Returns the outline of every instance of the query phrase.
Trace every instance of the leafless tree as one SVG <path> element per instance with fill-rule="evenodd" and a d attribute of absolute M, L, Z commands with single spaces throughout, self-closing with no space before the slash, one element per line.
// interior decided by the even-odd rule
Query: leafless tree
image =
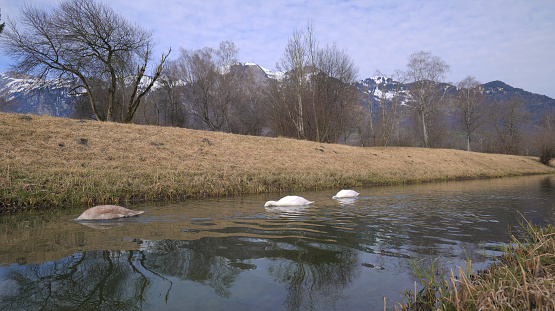
<path fill-rule="evenodd" d="M 396 70 L 392 76 L 393 77 L 392 96 L 388 101 L 382 103 L 382 142 L 384 146 L 388 146 L 395 136 L 398 143 L 400 140 L 400 125 L 403 114 L 403 99 L 406 93 L 406 89 L 404 86 L 404 75 L 400 70 Z"/>
<path fill-rule="evenodd" d="M 357 71 L 352 61 L 346 52 L 339 50 L 335 45 L 327 45 L 323 48 L 319 48 L 312 25 L 308 23 L 306 32 L 294 31 L 292 36 L 289 40 L 278 68 L 286 74 L 284 78 L 271 84 L 270 93 L 271 110 L 277 130 L 281 135 L 292 136 L 302 139 L 308 139 L 322 142 L 326 141 L 336 141 L 347 133 L 352 126 L 351 115 L 353 111 L 352 106 L 357 100 L 353 86 Z M 295 128 L 294 135 L 291 135 L 291 127 Z"/>
<path fill-rule="evenodd" d="M 523 99 L 516 97 L 503 102 L 494 102 L 491 108 L 491 111 L 493 126 L 499 140 L 501 149 L 498 151 L 508 154 L 520 154 L 523 134 L 523 128 L 528 122 L 530 114 L 525 110 Z"/>
<path fill-rule="evenodd" d="M 536 133 L 535 138 L 535 142 L 537 146 L 540 158 L 540 162 L 549 165 L 550 161 L 555 158 L 555 108 L 552 111 L 544 113 L 541 118 Z"/>
<path fill-rule="evenodd" d="M 417 114 L 422 137 L 422 144 L 425 148 L 430 146 L 430 139 L 429 130 L 432 125 L 431 118 L 438 119 L 434 114 L 438 113 L 443 107 L 444 101 L 447 94 L 441 85 L 441 83 L 450 69 L 449 65 L 439 57 L 433 55 L 427 51 L 420 51 L 410 55 L 405 74 L 409 83 L 408 88 L 410 92 L 411 103 Z"/>
<path fill-rule="evenodd" d="M 124 122 L 129 123 L 131 122 L 136 111 L 140 104 L 141 100 L 150 90 L 154 84 L 161 74 L 163 67 L 163 65 L 170 53 L 163 55 L 161 60 L 152 77 L 147 77 L 144 76 L 150 58 L 149 53 L 149 46 L 147 45 L 142 64 L 137 64 L 137 70 L 134 76 L 134 80 L 132 82 L 132 93 L 129 99 L 127 109 L 127 113 Z M 144 81 L 146 86 L 139 89 Z"/>
<path fill-rule="evenodd" d="M 173 60 L 166 62 L 163 70 L 162 75 L 158 81 L 161 87 L 161 93 L 157 102 L 157 116 L 159 120 L 159 124 L 163 125 L 184 127 L 188 126 L 186 111 L 182 104 L 183 100 L 183 92 L 184 82 L 179 79 L 178 61 Z"/>
<path fill-rule="evenodd" d="M 139 88 L 151 57 L 152 38 L 150 32 L 137 25 L 133 25 L 108 6 L 93 0 L 67 0 L 59 3 L 58 7 L 44 9 L 26 5 L 21 10 L 21 28 L 11 19 L 0 43 L 17 61 L 14 70 L 29 73 L 36 73 L 39 79 L 45 78 L 52 74 L 56 74 L 61 78 L 77 78 L 80 84 L 73 90 L 87 96 L 96 119 L 112 121 L 117 120 L 114 112 L 118 82 L 121 78 L 121 65 L 131 60 L 136 66 L 132 73 L 134 77 L 131 87 L 132 93 L 128 100 L 127 112 L 122 121 L 130 123 L 142 98 L 150 89 L 160 74 L 164 63 L 169 53 L 162 56 L 152 75 L 151 79 L 144 88 Z M 100 81 L 106 82 L 107 95 L 106 111 L 102 113 L 97 109 L 101 100 L 94 90 L 94 85 Z"/>
<path fill-rule="evenodd" d="M 467 151 L 471 151 L 471 144 L 474 133 L 483 120 L 485 115 L 483 102 L 484 103 L 485 98 L 484 97 L 482 84 L 476 80 L 473 76 L 468 76 L 458 83 L 458 89 L 454 98 L 454 110 L 459 124 L 465 132 L 466 139 Z"/>
<path fill-rule="evenodd" d="M 307 100 L 307 90 L 306 88 L 307 80 L 313 76 L 307 70 L 314 70 L 308 66 L 315 60 L 310 57 L 314 57 L 315 51 L 311 50 L 317 45 L 313 41 L 313 30 L 309 24 L 307 33 L 295 30 L 289 39 L 280 63 L 277 64 L 278 70 L 288 73 L 287 79 L 282 82 L 289 84 L 282 87 L 290 89 L 289 93 L 292 93 L 294 102 L 288 104 L 287 114 L 297 129 L 297 136 L 301 139 L 305 139 L 305 124 L 304 107 Z"/>
<path fill-rule="evenodd" d="M 373 107 L 369 109 L 369 115 L 371 118 L 370 129 L 372 136 L 372 145 L 386 146 L 389 145 L 393 135 L 399 131 L 401 116 L 401 111 L 402 93 L 404 89 L 402 82 L 404 78 L 401 72 L 398 70 L 391 76 L 394 78 L 387 78 L 379 71 L 376 72 L 375 76 L 379 77 L 376 88 L 373 89 L 372 95 L 377 94 L 378 100 L 375 111 Z M 367 101 L 369 105 L 371 101 Z"/>
<path fill-rule="evenodd" d="M 177 62 L 177 75 L 179 79 L 185 83 L 184 92 L 185 105 L 190 108 L 190 113 L 203 123 L 209 130 L 216 131 L 229 131 L 229 115 L 231 107 L 238 98 L 238 89 L 233 71 L 230 70 L 232 65 L 237 62 L 236 58 L 238 51 L 233 42 L 225 41 L 220 44 L 219 50 L 207 47 L 197 50 L 188 50 L 182 49 L 181 54 Z"/>
<path fill-rule="evenodd" d="M 378 87 L 372 87 L 369 82 L 366 86 L 366 90 L 364 93 L 364 102 L 366 106 L 368 114 L 368 124 L 369 136 L 371 136 L 371 141 L 367 144 L 365 143 L 366 139 L 361 138 L 361 145 L 363 146 L 368 145 L 372 146 L 376 145 L 376 131 L 374 127 L 375 117 L 376 119 L 376 114 L 374 110 L 374 100 L 376 92 L 378 89 Z M 362 133 L 367 132 L 360 129 L 358 130 L 362 137 Z"/>
<path fill-rule="evenodd" d="M 268 113 L 271 119 L 271 128 L 273 132 L 272 134 L 276 136 L 295 137 L 299 138 L 299 129 L 297 125 L 297 121 L 296 114 L 292 113 L 296 111 L 297 104 L 294 89 L 290 88 L 290 83 L 286 80 L 270 80 L 268 84 L 267 93 L 267 97 L 269 104 L 267 107 Z"/>
<path fill-rule="evenodd" d="M 357 76 L 358 71 L 349 55 L 344 51 L 340 50 L 333 44 L 317 50 L 317 56 L 314 76 L 310 85 L 313 90 L 312 95 L 312 117 L 307 120 L 312 132 L 310 139 L 321 142 L 337 142 L 342 135 L 344 140 L 349 135 L 352 124 L 352 115 L 355 105 L 358 105 L 359 98 L 353 85 Z"/>
<path fill-rule="evenodd" d="M 10 107 L 13 106 L 14 106 L 12 102 L 7 100 L 3 94 L 0 94 L 0 112 L 5 111 L 10 111 Z"/>
<path fill-rule="evenodd" d="M 258 68 L 254 66 L 245 66 L 238 64 L 232 67 L 233 75 L 237 80 L 236 87 L 238 87 L 238 97 L 235 103 L 231 108 L 229 119 L 229 127 L 231 133 L 247 135 L 263 135 L 263 130 L 268 125 L 265 106 L 268 83 L 262 71 Z"/>

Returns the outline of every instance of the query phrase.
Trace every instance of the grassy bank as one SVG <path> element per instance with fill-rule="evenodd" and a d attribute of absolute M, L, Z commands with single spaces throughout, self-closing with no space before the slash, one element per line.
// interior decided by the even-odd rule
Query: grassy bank
<path fill-rule="evenodd" d="M 50 117 L 0 113 L 0 210 L 5 213 L 26 209 L 38 209 L 80 205 L 88 205 L 139 200 L 166 200 L 249 193 L 302 191 L 310 189 L 339 188 L 374 185 L 533 174 L 554 173 L 555 169 L 541 164 L 537 158 L 530 157 L 475 153 L 456 150 L 391 147 L 365 148 L 333 144 L 325 144 L 291 139 L 255 137 L 175 128 L 89 121 Z"/>
<path fill-rule="evenodd" d="M 406 291 L 407 300 L 405 304 L 397 306 L 395 310 L 547 310 L 555 310 L 555 228 L 550 225 L 545 228 L 538 228 L 527 222 L 523 226 L 525 233 L 521 239 L 512 236 L 512 242 L 504 247 L 502 256 L 500 260 L 487 269 L 476 274 L 472 269 L 471 262 L 467 262 L 467 266 L 464 270 L 459 267 L 457 272 L 452 270 L 446 272 L 440 267 L 433 267 L 425 269 L 418 267 L 414 268 L 422 281 L 423 289 L 418 292 L 414 291 Z"/>

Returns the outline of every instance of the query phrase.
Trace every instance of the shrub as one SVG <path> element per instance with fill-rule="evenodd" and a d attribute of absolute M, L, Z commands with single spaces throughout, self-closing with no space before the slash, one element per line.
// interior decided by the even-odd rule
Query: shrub
<path fill-rule="evenodd" d="M 555 159 L 555 143 L 547 143 L 540 146 L 540 162 L 546 165 L 549 165 L 549 163 L 554 157 Z"/>

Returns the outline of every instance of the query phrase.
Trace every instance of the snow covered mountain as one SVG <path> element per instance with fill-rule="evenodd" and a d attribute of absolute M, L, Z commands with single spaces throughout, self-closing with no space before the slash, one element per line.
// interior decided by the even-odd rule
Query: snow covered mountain
<path fill-rule="evenodd" d="M 48 115 L 62 117 L 67 117 L 71 116 L 74 110 L 74 97 L 69 94 L 72 86 L 76 84 L 71 81 L 56 79 L 37 82 L 32 76 L 12 72 L 0 73 L 0 95 L 4 100 L 0 102 L 0 110 L 4 111 L 22 113 L 30 113 L 40 115 Z"/>
<path fill-rule="evenodd" d="M 75 102 L 77 96 L 70 94 L 70 90 L 76 85 L 76 81 L 62 80 L 56 79 L 37 82 L 32 76 L 11 72 L 0 73 L 0 111 L 64 117 L 71 117 L 75 111 Z M 519 97 L 523 99 L 526 107 L 533 115 L 532 119 L 536 121 L 543 112 L 555 110 L 555 99 L 542 95 L 535 94 L 506 84 L 500 81 L 492 81 L 483 85 L 487 99 L 503 101 L 515 97 Z M 358 81 L 355 85 L 361 94 L 363 100 L 371 93 L 374 97 L 374 103 L 378 102 L 383 98 L 391 99 L 397 91 L 401 96 L 401 100 L 405 100 L 408 94 L 407 86 L 387 77 L 376 76 Z M 257 80 L 272 79 L 282 80 L 287 74 L 280 72 L 274 72 L 253 63 L 238 64 L 228 70 L 247 72 Z M 147 85 L 151 77 L 143 77 L 142 84 Z M 154 91 L 160 87 L 160 83 L 157 82 L 150 91 Z"/>
<path fill-rule="evenodd" d="M 55 79 L 38 81 L 32 76 L 18 73 L 13 71 L 0 73 L 0 111 L 20 113 L 26 114 L 47 115 L 59 117 L 71 117 L 75 112 L 75 103 L 79 96 L 72 92 L 78 84 L 77 80 L 73 81 L 69 80 Z M 152 78 L 147 76 L 143 76 L 139 85 L 139 90 L 144 89 L 150 82 Z M 150 90 L 154 91 L 160 86 L 157 82 Z M 131 76 L 124 81 L 129 84 L 133 82 Z"/>

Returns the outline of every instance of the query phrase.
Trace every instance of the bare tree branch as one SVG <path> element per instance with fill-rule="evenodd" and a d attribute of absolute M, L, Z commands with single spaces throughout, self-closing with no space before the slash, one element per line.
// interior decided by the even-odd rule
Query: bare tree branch
<path fill-rule="evenodd" d="M 131 24 L 108 6 L 93 0 L 67 0 L 59 3 L 59 6 L 45 9 L 24 5 L 21 11 L 21 26 L 10 20 L 7 30 L 0 39 L 0 43 L 17 61 L 13 69 L 20 72 L 37 74 L 39 79 L 47 78 L 52 72 L 62 77 L 79 79 L 97 120 L 116 121 L 115 109 L 118 82 L 129 71 L 125 70 L 126 63 L 131 62 L 138 58 L 142 60 L 143 75 L 148 63 L 148 47 L 152 41 L 150 32 L 137 25 Z M 108 95 L 104 101 L 105 88 Z M 107 84 L 100 86 L 98 82 Z M 138 105 L 140 100 L 133 103 Z M 167 56 L 162 58 L 164 62 Z"/>

